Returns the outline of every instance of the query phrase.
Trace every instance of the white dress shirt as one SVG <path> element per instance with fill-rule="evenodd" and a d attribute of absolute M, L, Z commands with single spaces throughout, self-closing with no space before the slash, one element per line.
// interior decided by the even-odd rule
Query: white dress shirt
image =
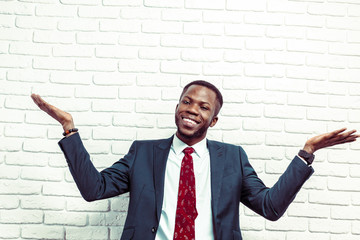
<path fill-rule="evenodd" d="M 211 204 L 211 189 L 210 166 L 210 156 L 206 142 L 206 137 L 202 141 L 192 146 L 196 150 L 192 153 L 195 177 L 196 193 L 196 207 L 198 212 L 198 216 L 195 220 L 195 240 L 214 240 Z M 169 240 L 173 239 L 177 202 L 181 163 L 184 156 L 183 150 L 189 146 L 184 143 L 175 135 L 173 141 L 169 154 L 166 166 L 164 186 L 164 195 L 160 221 L 155 240 Z"/>

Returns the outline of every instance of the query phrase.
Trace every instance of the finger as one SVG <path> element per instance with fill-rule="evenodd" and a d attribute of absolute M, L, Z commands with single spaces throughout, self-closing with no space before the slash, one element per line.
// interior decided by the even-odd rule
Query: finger
<path fill-rule="evenodd" d="M 343 127 L 345 128 L 343 128 L 330 132 L 330 136 L 335 136 L 345 131 L 347 128 Z"/>

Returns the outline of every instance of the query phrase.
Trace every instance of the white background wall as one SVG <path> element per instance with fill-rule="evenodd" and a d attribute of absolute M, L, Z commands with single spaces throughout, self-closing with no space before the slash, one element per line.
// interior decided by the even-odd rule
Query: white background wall
<path fill-rule="evenodd" d="M 191 80 L 204 79 L 214 83 L 222 91 L 225 101 L 218 124 L 209 132 L 209 138 L 242 145 L 247 152 L 252 163 L 265 183 L 271 186 L 305 142 L 311 136 L 342 127 L 360 129 L 360 0 L 311 0 L 307 1 L 263 0 L 250 1 L 232 0 L 21 0 L 0 0 L 0 239 L 119 239 L 126 214 L 128 195 L 91 203 L 82 200 L 69 172 L 64 158 L 56 143 L 61 139 L 62 128 L 33 104 L 29 94 L 38 93 L 51 103 L 71 113 L 95 165 L 100 169 L 110 165 L 126 153 L 133 140 L 168 137 L 175 132 L 174 111 L 182 87 Z M 244 239 L 287 239 L 345 240 L 360 239 L 360 142 L 317 152 L 314 167 L 316 172 L 305 185 L 282 219 L 276 222 L 267 221 L 242 206 L 240 213 L 241 225 Z"/>

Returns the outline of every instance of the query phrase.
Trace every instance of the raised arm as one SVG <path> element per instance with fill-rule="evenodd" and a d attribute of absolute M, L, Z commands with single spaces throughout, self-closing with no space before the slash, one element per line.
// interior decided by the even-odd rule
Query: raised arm
<path fill-rule="evenodd" d="M 50 104 L 43 100 L 40 96 L 36 94 L 32 94 L 31 97 L 37 106 L 61 124 L 65 132 L 71 129 L 75 128 L 72 116 L 68 113 Z M 75 133 L 70 133 L 66 135 L 67 137 Z"/>

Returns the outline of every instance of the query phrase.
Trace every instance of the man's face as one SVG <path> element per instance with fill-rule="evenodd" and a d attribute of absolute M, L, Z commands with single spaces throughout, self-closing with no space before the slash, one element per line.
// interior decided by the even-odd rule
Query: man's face
<path fill-rule="evenodd" d="M 175 119 L 177 127 L 177 132 L 176 134 L 182 141 L 191 146 L 205 138 L 208 128 L 214 126 L 218 120 L 217 116 L 214 116 L 217 102 L 216 99 L 216 94 L 210 89 L 206 87 L 198 85 L 191 85 L 181 97 L 180 101 L 176 108 Z"/>

